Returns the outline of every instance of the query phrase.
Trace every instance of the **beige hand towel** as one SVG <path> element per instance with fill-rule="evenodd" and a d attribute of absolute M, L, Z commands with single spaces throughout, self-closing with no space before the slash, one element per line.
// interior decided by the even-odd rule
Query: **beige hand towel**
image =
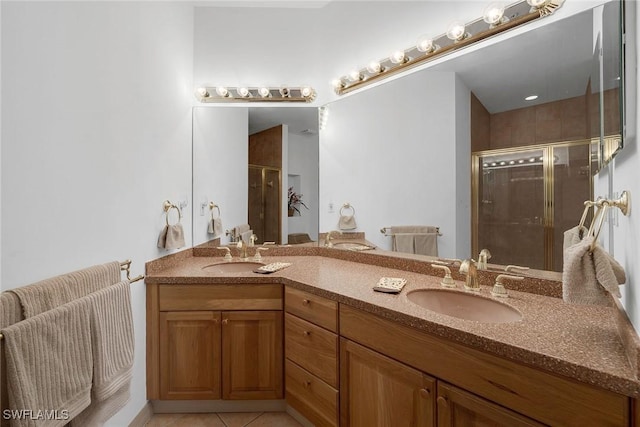
<path fill-rule="evenodd" d="M 179 222 L 178 224 L 168 225 L 165 226 L 160 234 L 157 244 L 158 248 L 171 249 L 177 249 L 185 246 L 184 233 L 182 225 Z"/>
<path fill-rule="evenodd" d="M 418 233 L 414 235 L 414 253 L 417 254 L 431 256 L 438 256 L 437 239 L 437 233 Z"/>
<path fill-rule="evenodd" d="M 120 263 L 115 261 L 109 263 L 98 265 L 40 281 L 30 285 L 13 289 L 9 291 L 17 295 L 24 310 L 24 317 L 28 318 L 47 311 L 64 304 L 116 283 L 120 282 Z"/>
<path fill-rule="evenodd" d="M 594 238 L 588 237 L 564 251 L 563 261 L 564 261 L 562 278 L 563 282 L 563 300 L 568 303 L 602 305 L 609 306 L 610 302 L 607 291 L 620 298 L 619 285 L 626 280 L 623 268 L 605 251 L 596 243 L 593 253 L 589 250 Z"/>
<path fill-rule="evenodd" d="M 390 227 L 390 234 L 405 233 L 438 233 L 438 228 L 434 226 L 406 225 L 408 226 L 394 226 Z"/>
<path fill-rule="evenodd" d="M 342 215 L 339 217 L 338 228 L 340 230 L 352 230 L 357 228 L 357 226 L 354 215 Z"/>
<path fill-rule="evenodd" d="M 77 300 L 27 319 L 3 329 L 7 368 L 7 382 L 10 408 L 15 409 L 24 409 L 57 411 L 58 418 L 64 418 L 68 413 L 68 419 L 42 421 L 27 419 L 13 421 L 13 426 L 63 426 L 89 405 L 92 376 L 92 361 L 90 325 L 90 309 L 88 303 Z"/>
<path fill-rule="evenodd" d="M 392 235 L 392 250 L 397 252 L 410 253 L 412 254 L 415 253 L 414 240 L 414 233 L 397 233 Z"/>
<path fill-rule="evenodd" d="M 213 235 L 214 238 L 217 237 L 221 236 L 223 233 L 223 229 L 222 222 L 220 218 L 216 218 L 209 221 L 208 229 L 208 233 Z"/>
<path fill-rule="evenodd" d="M 575 226 L 575 227 L 569 229 L 564 232 L 563 239 L 563 250 L 566 250 L 569 246 L 573 246 L 579 242 L 585 237 L 588 230 L 586 227 Z"/>
<path fill-rule="evenodd" d="M 129 390 L 132 374 L 134 351 L 134 341 L 130 294 L 130 282 L 126 280 L 84 297 L 88 302 L 91 308 L 91 340 L 93 359 L 93 376 L 92 399 L 91 405 L 72 424 L 79 426 L 86 426 L 101 425 L 126 404 L 129 397 Z"/>

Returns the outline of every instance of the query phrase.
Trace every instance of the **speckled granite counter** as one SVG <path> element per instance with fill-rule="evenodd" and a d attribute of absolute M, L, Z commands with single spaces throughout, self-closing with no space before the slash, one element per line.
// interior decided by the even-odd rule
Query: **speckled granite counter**
<path fill-rule="evenodd" d="M 423 271 L 405 271 L 403 262 L 388 261 L 397 269 L 373 264 L 377 259 L 379 265 L 381 258 L 376 257 L 368 263 L 365 254 L 348 254 L 344 251 L 319 248 L 279 248 L 269 253 L 276 256 L 264 257 L 263 262 L 292 262 L 291 266 L 270 275 L 248 273 L 212 274 L 202 267 L 223 260 L 218 256 L 192 256 L 219 253 L 214 248 L 212 252 L 190 250 L 148 263 L 146 283 L 179 284 L 254 283 L 280 283 L 329 298 L 437 336 L 550 372 L 569 377 L 632 397 L 640 397 L 640 382 L 637 377 L 637 337 L 628 320 L 621 330 L 619 307 L 605 307 L 570 305 L 557 298 L 513 290 L 509 291 L 510 297 L 505 302 L 521 312 L 524 318 L 519 322 L 498 324 L 470 321 L 439 314 L 415 305 L 407 299 L 407 292 L 421 288 L 440 288 L 441 274 L 430 268 L 427 263 L 409 260 L 403 261 L 410 269 Z M 401 293 L 396 295 L 373 292 L 371 288 L 380 277 L 405 277 L 407 284 Z M 480 297 L 490 297 L 490 287 L 483 284 Z M 454 274 L 459 290 L 462 286 L 461 277 Z M 365 263 L 346 259 L 357 259 Z"/>

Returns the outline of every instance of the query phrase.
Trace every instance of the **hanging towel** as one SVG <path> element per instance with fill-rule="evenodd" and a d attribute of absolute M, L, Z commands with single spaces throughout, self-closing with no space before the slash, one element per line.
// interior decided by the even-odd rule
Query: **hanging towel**
<path fill-rule="evenodd" d="M 91 342 L 93 358 L 93 375 L 92 400 L 91 404 L 78 418 L 73 421 L 73 426 L 99 426 L 103 424 L 123 407 L 129 399 L 129 394 L 133 363 L 134 349 L 133 323 L 132 318 L 130 292 L 130 282 L 126 280 L 84 297 L 88 302 L 91 309 Z"/>
<path fill-rule="evenodd" d="M 625 270 L 597 243 L 591 253 L 590 248 L 595 237 L 588 237 L 564 251 L 563 258 L 563 272 L 562 276 L 563 286 L 563 300 L 569 303 L 599 305 L 611 305 L 607 292 L 620 298 L 619 284 L 626 282 Z"/>
<path fill-rule="evenodd" d="M 585 237 L 588 230 L 585 226 L 576 226 L 564 232 L 563 239 L 563 250 L 566 250 L 569 246 L 573 246 L 579 242 Z"/>
<path fill-rule="evenodd" d="M 438 228 L 434 226 L 418 226 L 412 225 L 410 226 L 394 226 L 390 227 L 390 232 L 392 236 L 392 250 L 398 252 L 408 253 L 432 256 L 438 256 L 437 242 L 438 232 Z"/>
<path fill-rule="evenodd" d="M 182 225 L 179 223 L 171 225 L 165 225 L 158 239 L 158 243 L 157 244 L 158 248 L 171 249 L 177 249 L 185 246 L 184 233 Z"/>
<path fill-rule="evenodd" d="M 109 263 L 98 265 L 40 281 L 30 285 L 9 290 L 8 292 L 14 293 L 18 297 L 23 308 L 25 319 L 47 311 L 89 294 L 110 285 L 120 282 L 120 263 L 115 261 Z"/>
<path fill-rule="evenodd" d="M 249 230 L 244 232 L 241 234 L 241 240 L 245 243 L 249 244 L 251 241 L 251 237 L 253 234 L 253 230 Z"/>
<path fill-rule="evenodd" d="M 352 230 L 357 228 L 357 226 L 354 215 L 342 215 L 339 217 L 338 228 L 340 230 Z"/>
<path fill-rule="evenodd" d="M 39 426 L 56 427 L 65 425 L 90 404 L 90 396 L 92 377 L 92 361 L 90 325 L 90 306 L 85 302 L 77 300 L 27 319 L 3 329 L 7 370 L 7 384 L 10 408 L 57 411 L 58 418 L 64 419 L 46 421 L 26 419 L 12 421 L 12 425 L 34 427 Z"/>
<path fill-rule="evenodd" d="M 221 218 L 214 218 L 216 219 L 211 219 L 209 222 L 208 229 L 208 233 L 213 235 L 214 238 L 219 237 L 223 234 L 223 228 Z"/>
<path fill-rule="evenodd" d="M 414 237 L 414 253 L 417 254 L 431 256 L 438 256 L 437 239 L 437 233 L 417 233 Z"/>

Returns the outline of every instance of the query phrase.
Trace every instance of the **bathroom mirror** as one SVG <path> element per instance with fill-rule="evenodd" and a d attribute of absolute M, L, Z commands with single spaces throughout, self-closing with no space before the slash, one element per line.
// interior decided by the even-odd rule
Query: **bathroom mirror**
<path fill-rule="evenodd" d="M 249 224 L 257 238 L 256 243 L 268 241 L 280 244 L 295 240 L 316 241 L 318 228 L 318 112 L 316 107 L 225 107 L 203 106 L 193 108 L 193 241 L 195 247 L 220 236 L 222 245 L 228 243 L 231 237 L 225 232 L 243 224 Z M 212 219 L 219 217 L 222 223 L 223 235 L 218 235 L 208 226 Z M 293 196 L 290 204 L 289 195 Z"/>

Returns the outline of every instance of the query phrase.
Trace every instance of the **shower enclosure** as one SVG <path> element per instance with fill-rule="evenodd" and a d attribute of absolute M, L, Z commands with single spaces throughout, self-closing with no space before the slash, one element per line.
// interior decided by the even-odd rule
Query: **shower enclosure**
<path fill-rule="evenodd" d="M 474 255 L 486 247 L 492 254 L 491 262 L 498 264 L 515 264 L 537 269 L 562 271 L 563 232 L 577 225 L 583 212 L 585 200 L 592 200 L 591 157 L 591 140 L 476 152 L 472 154 L 472 243 Z"/>

